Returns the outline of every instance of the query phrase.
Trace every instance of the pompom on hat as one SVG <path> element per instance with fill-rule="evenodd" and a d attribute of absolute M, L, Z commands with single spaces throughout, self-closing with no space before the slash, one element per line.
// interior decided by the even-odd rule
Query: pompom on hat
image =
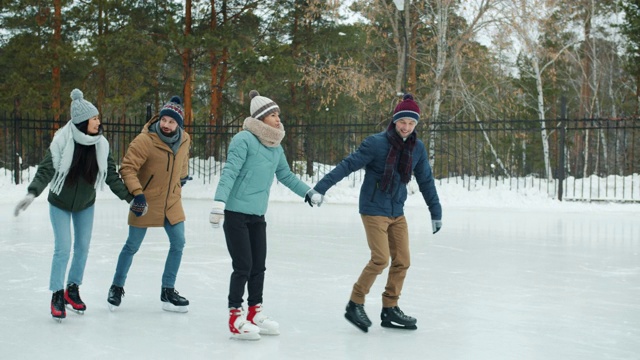
<path fill-rule="evenodd" d="M 184 110 L 182 106 L 182 99 L 178 96 L 173 96 L 168 103 L 163 106 L 159 114 L 159 118 L 162 118 L 164 116 L 168 116 L 174 119 L 178 124 L 182 128 L 184 128 L 184 119 L 183 121 L 184 114 Z"/>
<path fill-rule="evenodd" d="M 393 123 L 395 123 L 400 119 L 405 118 L 409 118 L 413 120 L 418 123 L 420 116 L 420 110 L 418 105 L 411 94 L 405 94 L 402 101 L 395 107 L 393 118 Z"/>
<path fill-rule="evenodd" d="M 70 96 L 72 100 L 70 107 L 71 120 L 73 124 L 79 124 L 90 119 L 91 118 L 99 115 L 97 108 L 91 103 L 85 100 L 84 100 L 82 91 L 76 88 L 71 91 Z"/>
<path fill-rule="evenodd" d="M 276 111 L 280 112 L 279 106 L 272 100 L 266 97 L 262 96 L 255 90 L 251 90 L 249 94 L 251 100 L 250 107 L 250 111 L 251 117 L 261 120 L 267 115 Z"/>

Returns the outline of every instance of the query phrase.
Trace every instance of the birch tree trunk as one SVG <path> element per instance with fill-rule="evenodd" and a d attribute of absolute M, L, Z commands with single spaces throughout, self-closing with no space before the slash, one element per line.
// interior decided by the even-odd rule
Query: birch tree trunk
<path fill-rule="evenodd" d="M 542 70 L 539 65 L 538 60 L 534 55 L 532 62 L 533 69 L 536 81 L 537 97 L 537 102 L 538 116 L 540 123 L 540 129 L 543 151 L 543 156 L 545 167 L 545 174 L 547 179 L 552 179 L 552 174 L 550 162 L 550 155 L 548 137 L 548 133 L 546 128 L 544 99 L 542 75 Z"/>

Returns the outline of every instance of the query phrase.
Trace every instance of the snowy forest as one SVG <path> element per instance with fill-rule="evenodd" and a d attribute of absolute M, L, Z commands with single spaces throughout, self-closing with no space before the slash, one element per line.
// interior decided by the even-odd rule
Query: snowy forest
<path fill-rule="evenodd" d="M 64 121 L 71 88 L 80 87 L 111 125 L 125 122 L 133 117 L 144 117 L 147 109 L 156 110 L 175 93 L 183 97 L 186 125 L 223 129 L 238 125 L 247 114 L 249 90 L 256 89 L 279 102 L 285 123 L 314 122 L 314 117 L 373 114 L 372 121 L 389 114 L 402 94 L 411 92 L 420 104 L 430 155 L 437 155 L 434 126 L 460 121 L 475 122 L 481 127 L 494 120 L 529 121 L 537 134 L 543 176 L 552 178 L 550 135 L 556 125 L 550 118 L 624 120 L 626 129 L 637 127 L 640 100 L 640 0 L 427 0 L 307 0 L 221 0 L 202 1 L 88 0 L 5 0 L 0 5 L 0 119 L 28 118 Z M 593 144 L 606 150 L 607 140 L 603 134 L 590 141 L 587 128 L 586 134 L 573 137 L 584 163 Z M 634 143 L 635 135 L 617 133 L 608 142 L 616 145 L 615 153 L 622 154 L 638 151 L 624 145 Z M 503 169 L 496 149 L 501 141 L 484 134 L 487 150 Z M 511 143 L 520 135 L 508 133 Z"/>

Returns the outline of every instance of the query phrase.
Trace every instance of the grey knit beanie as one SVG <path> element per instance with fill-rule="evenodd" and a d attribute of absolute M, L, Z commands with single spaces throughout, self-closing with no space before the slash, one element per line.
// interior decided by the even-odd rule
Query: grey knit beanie
<path fill-rule="evenodd" d="M 279 106 L 275 102 L 270 99 L 266 97 L 260 96 L 257 90 L 251 90 L 249 94 L 251 99 L 250 108 L 251 117 L 261 120 L 267 115 L 271 113 L 276 111 L 280 112 Z"/>
<path fill-rule="evenodd" d="M 99 115 L 97 108 L 91 103 L 85 100 L 84 100 L 82 91 L 76 88 L 72 90 L 70 95 L 72 100 L 70 107 L 71 121 L 76 125 L 88 120 L 91 118 Z"/>

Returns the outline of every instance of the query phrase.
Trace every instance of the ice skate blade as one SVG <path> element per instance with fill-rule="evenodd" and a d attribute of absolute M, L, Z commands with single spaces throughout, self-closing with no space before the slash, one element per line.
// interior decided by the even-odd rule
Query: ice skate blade
<path fill-rule="evenodd" d="M 108 307 L 111 312 L 115 312 L 118 308 L 119 306 L 114 305 L 110 303 L 108 303 Z"/>
<path fill-rule="evenodd" d="M 382 321 L 380 326 L 387 328 L 399 329 L 408 330 L 415 330 L 417 329 L 417 325 L 413 324 L 414 325 L 405 325 L 399 324 L 389 321 Z"/>
<path fill-rule="evenodd" d="M 359 322 L 354 319 L 352 319 L 349 315 L 345 313 L 345 318 L 352 324 L 362 331 L 366 333 L 368 332 L 368 326 Z"/>
<path fill-rule="evenodd" d="M 68 303 L 67 306 L 66 306 L 68 310 L 80 315 L 84 315 L 85 310 L 79 309 L 72 308 L 74 307 Z"/>
<path fill-rule="evenodd" d="M 169 302 L 163 302 L 162 308 L 163 310 L 171 312 L 184 313 L 188 312 L 188 306 L 176 306 Z"/>
<path fill-rule="evenodd" d="M 60 324 L 60 322 L 61 324 L 64 318 L 52 317 L 52 319 L 56 322 Z"/>
<path fill-rule="evenodd" d="M 71 311 L 79 315 L 84 315 L 85 310 L 80 310 L 72 309 L 72 308 L 68 310 Z"/>
<path fill-rule="evenodd" d="M 271 329 L 261 328 L 260 326 L 260 329 L 259 334 L 262 335 L 275 336 L 280 335 L 280 333 L 278 329 Z"/>
<path fill-rule="evenodd" d="M 256 341 L 261 339 L 261 337 L 259 333 L 246 333 L 238 334 L 232 333 L 230 339 L 234 340 L 243 341 Z"/>

